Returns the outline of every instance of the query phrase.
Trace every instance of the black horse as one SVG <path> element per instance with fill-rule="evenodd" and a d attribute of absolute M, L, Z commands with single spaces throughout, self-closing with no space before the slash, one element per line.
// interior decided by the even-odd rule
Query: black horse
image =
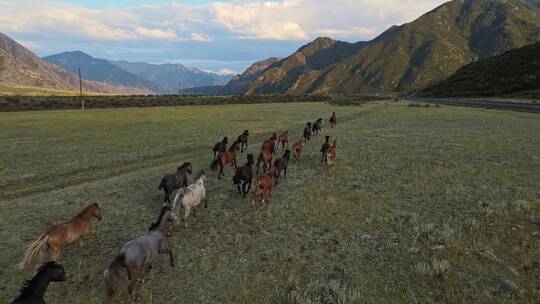
<path fill-rule="evenodd" d="M 247 163 L 243 166 L 236 169 L 235 177 L 234 175 L 233 180 L 233 185 L 237 185 L 237 187 L 239 194 L 243 194 L 243 198 L 245 198 L 247 194 L 250 190 L 253 176 L 253 172 L 252 167 L 254 163 L 254 156 L 251 154 L 247 154 Z M 240 185 L 243 181 L 242 188 L 241 190 Z M 246 188 L 247 185 L 247 190 Z"/>
<path fill-rule="evenodd" d="M 312 130 L 313 135 L 317 135 L 322 130 L 323 120 L 324 119 L 320 118 L 318 120 L 313 123 Z"/>
<path fill-rule="evenodd" d="M 291 151 L 287 149 L 284 153 L 282 157 L 274 161 L 274 162 L 272 170 L 274 173 L 275 184 L 278 185 L 279 179 L 280 176 L 282 171 L 284 172 L 284 178 L 286 178 L 287 171 L 290 158 L 290 155 Z"/>
<path fill-rule="evenodd" d="M 240 135 L 238 136 L 237 140 L 240 144 L 241 151 L 239 152 L 243 153 L 247 148 L 248 144 L 249 131 L 248 130 L 244 130 L 244 132 Z"/>
<path fill-rule="evenodd" d="M 312 136 L 312 125 L 309 121 L 304 129 L 303 135 L 306 142 L 310 140 Z"/>
<path fill-rule="evenodd" d="M 192 166 L 190 162 L 187 162 L 178 167 L 176 172 L 171 174 L 167 174 L 163 177 L 159 186 L 159 190 L 163 189 L 165 193 L 163 202 L 165 203 L 167 201 L 171 204 L 170 196 L 173 192 L 173 190 L 183 187 L 187 187 L 188 183 L 187 182 L 187 174 L 192 174 Z"/>
<path fill-rule="evenodd" d="M 213 159 L 215 160 L 218 153 L 227 151 L 228 137 L 224 137 L 222 141 L 215 144 L 214 148 L 213 149 L 214 156 Z"/>
<path fill-rule="evenodd" d="M 24 287 L 21 289 L 20 294 L 11 304 L 44 304 L 43 296 L 50 282 L 62 282 L 66 281 L 66 274 L 63 266 L 53 261 L 51 261 L 44 264 L 37 270 L 37 274 L 30 280 L 26 281 Z"/>
<path fill-rule="evenodd" d="M 324 142 L 320 150 L 320 151 L 322 154 L 321 162 L 324 162 L 325 160 L 326 152 L 330 146 L 330 136 L 326 135 L 325 138 L 326 139 L 325 144 Z"/>

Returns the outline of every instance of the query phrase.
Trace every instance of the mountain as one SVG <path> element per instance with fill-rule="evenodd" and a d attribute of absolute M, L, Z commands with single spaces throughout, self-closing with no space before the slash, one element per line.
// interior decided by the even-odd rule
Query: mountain
<path fill-rule="evenodd" d="M 279 62 L 273 64 L 247 85 L 246 93 L 282 93 L 295 94 L 329 92 L 390 91 L 404 91 L 417 89 L 446 78 L 462 66 L 482 58 L 498 55 L 510 49 L 520 47 L 540 40 L 540 5 L 538 0 L 454 0 L 438 7 L 410 23 L 392 27 L 372 41 L 352 44 L 337 41 L 327 38 L 320 38 L 301 48 L 292 55 Z"/>
<path fill-rule="evenodd" d="M 34 87 L 53 89 L 60 91 L 79 91 L 79 77 L 55 65 L 45 62 L 23 46 L 0 32 L 0 82 L 6 87 L 26 87 L 30 89 Z M 102 83 L 93 81 L 83 80 L 83 87 L 85 91 L 104 93 L 135 93 L 138 91 L 129 88 Z"/>
<path fill-rule="evenodd" d="M 103 59 L 98 59 L 80 51 L 71 51 L 41 58 L 47 62 L 59 66 L 70 72 L 78 74 L 79 67 L 80 68 L 85 79 L 90 80 L 110 83 L 110 84 L 136 88 L 140 90 L 149 93 L 155 92 L 159 94 L 161 90 L 159 86 L 147 80 L 137 76 Z"/>
<path fill-rule="evenodd" d="M 225 87 L 224 90 L 229 93 L 240 93 L 245 91 L 246 87 L 249 83 L 253 81 L 265 70 L 273 64 L 281 60 L 282 59 L 277 57 L 273 57 L 268 59 L 257 62 L 252 65 L 241 74 L 234 76 Z"/>
<path fill-rule="evenodd" d="M 447 79 L 420 92 L 420 96 L 451 97 L 468 97 L 491 96 L 501 97 L 505 96 L 518 97 L 531 97 L 540 98 L 540 42 L 534 44 L 506 52 L 501 55 L 480 60 L 460 68 L 456 73 Z"/>
<path fill-rule="evenodd" d="M 180 64 L 162 64 L 158 65 L 145 63 L 132 63 L 124 61 L 111 61 L 111 63 L 123 68 L 146 80 L 159 84 L 162 89 L 167 93 L 177 93 L 181 84 L 183 90 L 196 87 L 225 85 L 233 75 L 222 75 L 205 71 L 195 68 L 190 68 Z"/>

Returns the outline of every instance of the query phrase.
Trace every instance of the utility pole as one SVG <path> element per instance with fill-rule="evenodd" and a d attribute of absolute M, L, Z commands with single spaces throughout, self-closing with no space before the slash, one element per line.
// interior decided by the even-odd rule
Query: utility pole
<path fill-rule="evenodd" d="M 80 91 L 81 105 L 81 109 L 83 110 L 85 109 L 84 105 L 84 101 L 82 89 L 82 81 L 81 70 L 79 67 L 79 75 Z"/>

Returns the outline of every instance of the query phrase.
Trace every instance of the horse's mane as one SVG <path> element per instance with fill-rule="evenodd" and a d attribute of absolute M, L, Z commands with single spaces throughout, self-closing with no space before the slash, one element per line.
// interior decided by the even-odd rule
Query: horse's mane
<path fill-rule="evenodd" d="M 229 148 L 229 151 L 233 151 L 237 150 L 234 148 L 239 145 L 239 141 L 235 141 Z"/>
<path fill-rule="evenodd" d="M 82 215 L 86 213 L 89 210 L 94 207 L 100 208 L 99 207 L 97 203 L 92 203 L 85 207 L 82 211 L 78 213 L 78 215 Z"/>
<path fill-rule="evenodd" d="M 34 284 L 35 285 L 47 269 L 49 268 L 58 266 L 58 264 L 54 261 L 50 261 L 42 265 L 37 269 L 37 273 L 32 279 L 26 280 L 25 281 L 22 286 L 20 290 L 21 296 L 25 295 L 25 294 L 30 292 L 35 288 Z"/>
<path fill-rule="evenodd" d="M 156 222 L 151 224 L 151 225 L 149 228 L 150 231 L 154 230 L 159 226 L 161 222 L 163 217 L 167 211 L 171 211 L 171 208 L 167 206 L 163 206 L 165 207 L 162 207 L 159 215 Z"/>
<path fill-rule="evenodd" d="M 178 169 L 179 170 L 181 170 L 187 168 L 189 166 L 191 166 L 191 162 L 186 162 L 182 164 Z"/>

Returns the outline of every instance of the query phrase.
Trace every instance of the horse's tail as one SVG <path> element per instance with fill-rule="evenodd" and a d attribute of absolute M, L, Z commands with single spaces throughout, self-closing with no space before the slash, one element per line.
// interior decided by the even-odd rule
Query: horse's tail
<path fill-rule="evenodd" d="M 219 162 L 219 156 L 218 159 L 214 160 L 211 164 L 210 167 L 212 171 L 216 172 L 218 168 Z"/>
<path fill-rule="evenodd" d="M 173 210 L 176 210 L 178 202 L 182 202 L 181 201 L 185 194 L 185 188 L 183 187 L 179 189 L 178 189 L 173 200 L 172 206 L 172 210 L 175 212 L 177 212 Z"/>
<path fill-rule="evenodd" d="M 123 274 L 127 277 L 127 272 L 125 262 L 125 254 L 119 254 L 113 261 L 107 269 L 103 273 L 106 287 L 107 295 L 111 298 L 117 295 L 120 291 L 126 287 L 127 283 Z"/>
<path fill-rule="evenodd" d="M 162 190 L 164 188 L 164 184 L 165 184 L 163 179 L 162 179 L 159 185 L 158 190 Z"/>
<path fill-rule="evenodd" d="M 36 240 L 30 244 L 30 245 L 26 251 L 25 255 L 23 259 L 20 264 L 19 263 L 20 268 L 24 268 L 30 264 L 33 258 L 37 255 L 43 250 L 45 246 L 48 246 L 48 239 L 49 237 L 48 232 L 46 232 Z"/>

